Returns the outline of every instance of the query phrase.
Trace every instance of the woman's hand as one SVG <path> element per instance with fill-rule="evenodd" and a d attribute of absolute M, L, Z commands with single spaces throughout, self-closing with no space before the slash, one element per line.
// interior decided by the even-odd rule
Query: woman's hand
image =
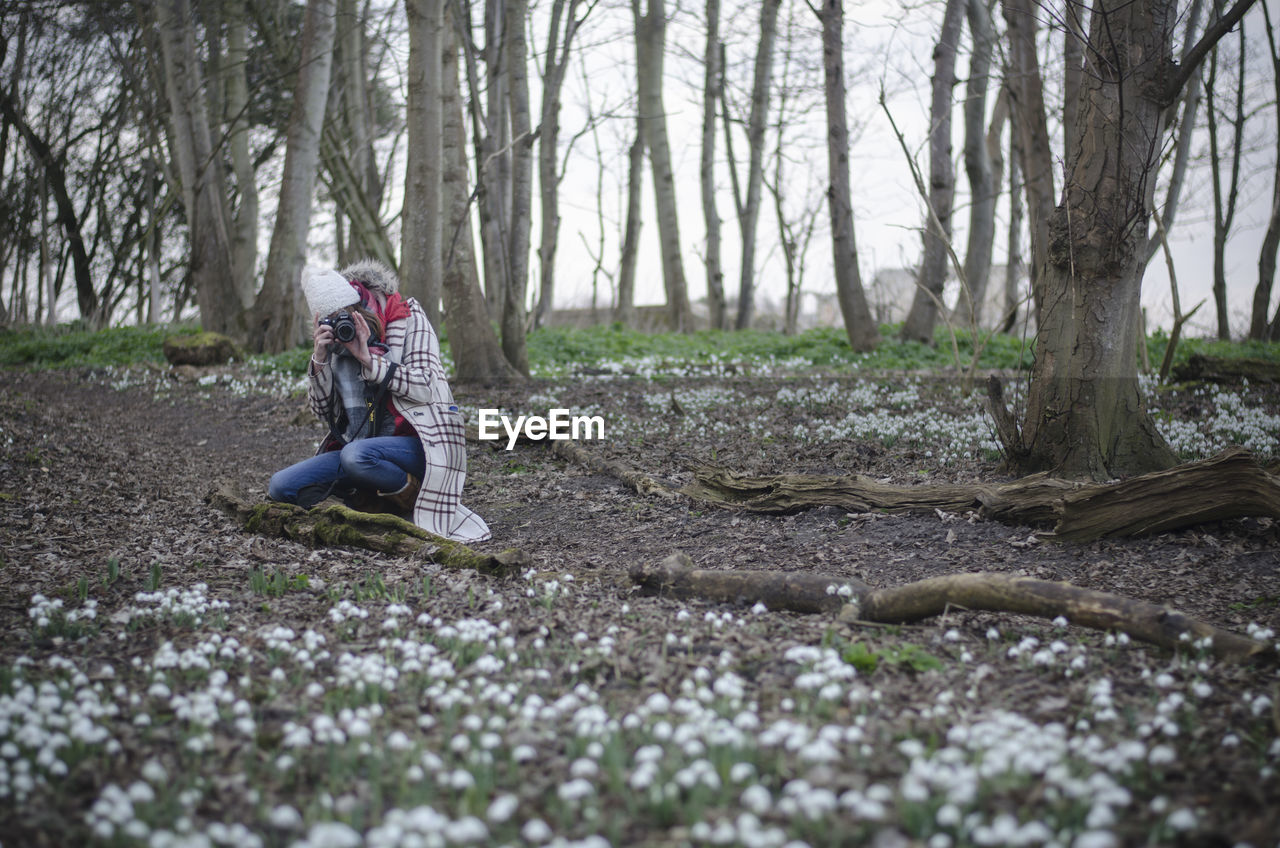
<path fill-rule="evenodd" d="M 313 314 L 313 339 L 314 345 L 312 360 L 316 365 L 322 367 L 327 363 L 330 347 L 334 343 L 333 328 L 320 322 L 320 315 Z"/>

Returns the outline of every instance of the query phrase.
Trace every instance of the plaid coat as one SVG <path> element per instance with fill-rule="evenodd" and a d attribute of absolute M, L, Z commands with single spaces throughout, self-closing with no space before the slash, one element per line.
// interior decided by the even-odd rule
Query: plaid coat
<path fill-rule="evenodd" d="M 399 362 L 386 389 L 394 407 L 412 427 L 422 444 L 426 459 L 425 471 L 412 516 L 415 524 L 436 535 L 467 543 L 488 540 L 492 534 L 484 520 L 460 502 L 466 474 L 466 449 L 463 419 L 457 410 L 441 364 L 438 338 L 425 313 L 415 299 L 408 298 L 409 317 L 389 323 L 384 337 L 389 349 L 387 357 L 373 356 L 371 365 L 363 374 L 366 380 L 380 384 L 386 377 L 390 360 Z M 338 399 L 334 389 L 333 368 L 324 368 L 311 374 L 309 392 L 311 410 L 323 420 L 327 420 Z"/>

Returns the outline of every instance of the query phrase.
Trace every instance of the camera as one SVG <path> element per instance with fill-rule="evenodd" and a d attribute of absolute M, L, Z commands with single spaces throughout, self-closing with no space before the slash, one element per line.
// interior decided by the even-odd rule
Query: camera
<path fill-rule="evenodd" d="M 335 338 L 340 342 L 346 343 L 356 339 L 356 325 L 348 312 L 344 311 L 333 317 L 321 319 L 319 323 L 331 327 Z"/>

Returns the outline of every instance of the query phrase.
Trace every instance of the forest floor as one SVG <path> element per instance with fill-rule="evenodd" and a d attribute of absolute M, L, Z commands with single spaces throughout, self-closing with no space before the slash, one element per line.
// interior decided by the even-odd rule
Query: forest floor
<path fill-rule="evenodd" d="M 1065 545 L 971 515 L 852 515 L 831 507 L 774 517 L 638 495 L 615 480 L 563 461 L 541 444 L 471 443 L 465 500 L 495 532 L 479 551 L 524 550 L 533 566 L 508 578 L 442 569 L 422 556 L 394 558 L 359 549 L 311 547 L 247 532 L 204 500 L 223 481 L 262 498 L 270 472 L 313 453 L 321 431 L 297 394 L 236 368 L 182 381 L 161 370 L 5 372 L 0 411 L 0 837 L 2 845 L 763 845 L 1280 845 L 1280 688 L 1275 667 L 1219 664 L 1191 646 L 1175 655 L 1125 638 L 1029 617 L 959 610 L 914 626 L 841 623 L 832 617 L 640 595 L 628 582 L 627 568 L 683 551 L 700 567 L 806 571 L 889 586 L 947 573 L 989 571 L 1058 580 L 1167 605 L 1222 627 L 1271 639 L 1280 628 L 1280 524 L 1266 518 L 1227 521 L 1154 537 Z M 606 439 L 579 446 L 677 485 L 699 461 L 747 472 L 859 473 L 901 484 L 1002 479 L 974 400 L 939 377 L 730 369 L 698 376 L 581 375 L 505 389 L 454 387 L 460 406 L 540 413 L 559 407 L 604 418 Z M 1183 440 L 1215 416 L 1238 414 L 1240 433 L 1275 440 L 1280 391 L 1255 387 L 1233 395 L 1193 389 L 1163 397 L 1161 416 Z"/>

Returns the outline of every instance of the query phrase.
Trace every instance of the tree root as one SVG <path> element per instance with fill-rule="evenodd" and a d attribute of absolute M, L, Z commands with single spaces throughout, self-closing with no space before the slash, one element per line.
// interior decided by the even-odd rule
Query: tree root
<path fill-rule="evenodd" d="M 321 505 L 308 510 L 293 504 L 270 502 L 252 502 L 223 485 L 206 496 L 206 502 L 230 516 L 250 532 L 290 539 L 315 547 L 341 546 L 358 547 L 394 556 L 424 555 L 445 568 L 473 570 L 497 576 L 510 574 L 529 565 L 530 559 L 523 551 L 512 549 L 496 554 L 480 553 L 462 543 L 436 536 L 395 515 L 361 513 L 340 504 Z"/>
<path fill-rule="evenodd" d="M 1277 659 L 1273 647 L 1192 618 L 1169 607 L 1058 582 L 994 573 L 957 574 L 917 581 L 900 587 L 878 589 L 855 579 L 819 575 L 756 571 L 726 571 L 695 569 L 689 557 L 678 552 L 657 565 L 635 565 L 629 573 L 634 584 L 653 594 L 744 604 L 762 603 L 770 609 L 810 613 L 837 613 L 844 622 L 906 623 L 961 609 L 1027 614 L 1049 619 L 1062 616 L 1071 623 L 1093 629 L 1118 631 L 1172 651 L 1209 638 L 1211 652 L 1220 659 L 1239 663 L 1254 658 Z"/>

